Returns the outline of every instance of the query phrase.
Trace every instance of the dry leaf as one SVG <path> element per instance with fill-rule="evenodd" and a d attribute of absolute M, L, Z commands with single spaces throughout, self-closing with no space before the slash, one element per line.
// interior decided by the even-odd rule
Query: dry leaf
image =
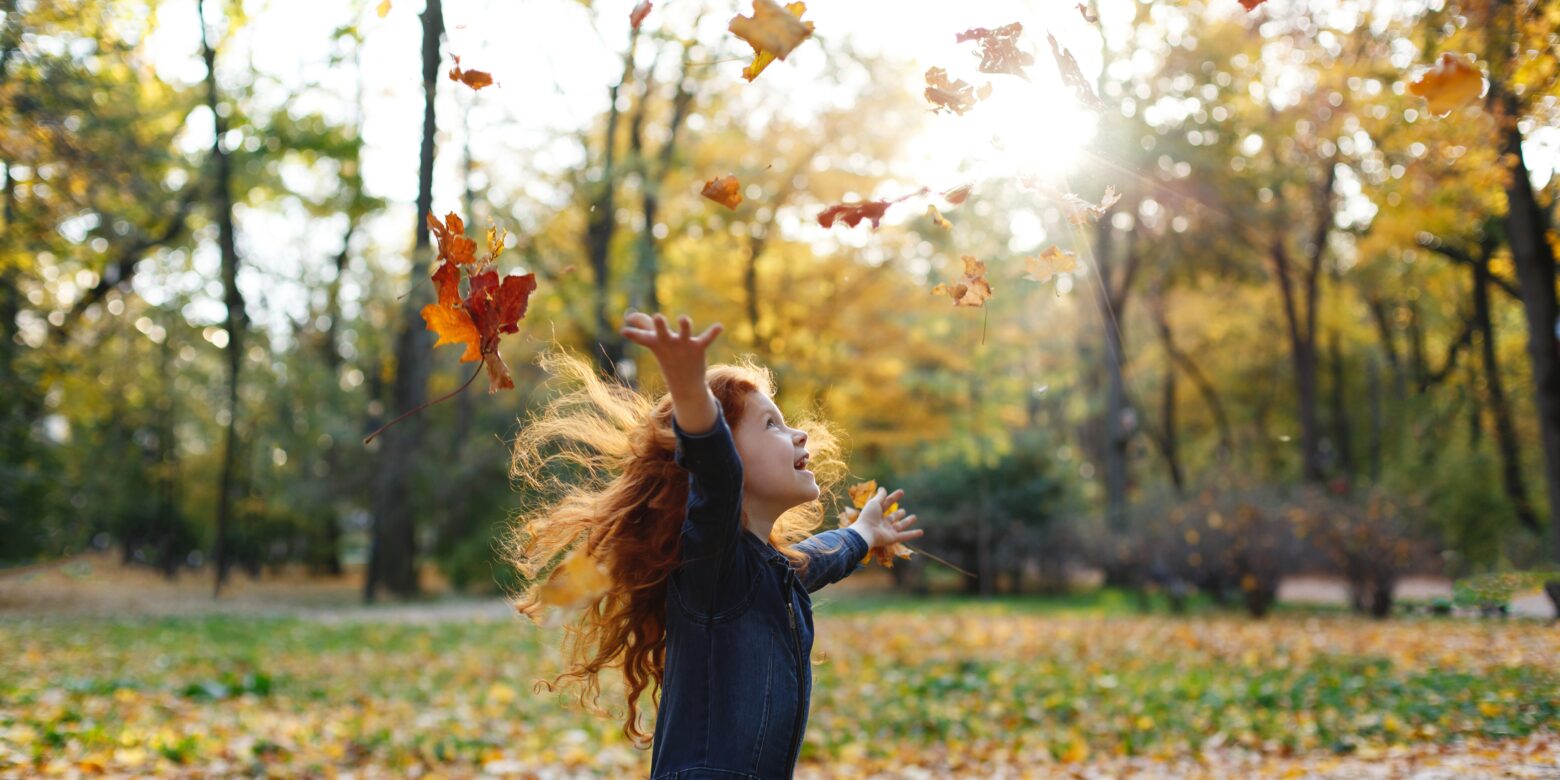
<path fill-rule="evenodd" d="M 1471 54 L 1458 55 L 1446 51 L 1441 55 L 1436 64 L 1408 86 L 1410 94 L 1427 99 L 1427 111 L 1438 116 L 1444 116 L 1454 110 L 1463 107 L 1481 96 L 1484 90 L 1484 80 Z"/>
<path fill-rule="evenodd" d="M 874 479 L 864 483 L 859 483 L 848 488 L 848 492 L 853 504 L 853 508 L 846 508 L 839 515 L 844 528 L 854 522 L 859 513 L 877 492 L 878 488 Z M 860 561 L 864 564 L 869 562 L 875 555 L 882 566 L 892 568 L 895 557 L 907 559 L 912 556 L 912 551 L 900 542 L 886 547 L 872 550 Z M 882 510 L 882 514 L 886 517 L 897 511 L 899 506 L 896 502 Z"/>
<path fill-rule="evenodd" d="M 1120 200 L 1120 194 L 1111 186 L 1107 186 L 1101 200 L 1098 205 L 1093 204 L 1072 193 L 1067 193 L 1063 196 L 1064 204 L 1067 210 L 1069 221 L 1075 225 L 1082 226 L 1092 221 L 1096 221 L 1113 205 Z"/>
<path fill-rule="evenodd" d="M 971 193 L 973 187 L 973 183 L 968 183 L 946 191 L 942 193 L 942 197 L 950 204 L 955 205 L 961 205 L 966 201 Z"/>
<path fill-rule="evenodd" d="M 825 228 L 831 228 L 837 219 L 845 222 L 847 226 L 854 227 L 864 219 L 870 220 L 874 229 L 879 227 L 880 222 L 891 202 L 884 200 L 878 200 L 858 203 L 831 205 L 821 212 L 817 218 L 820 225 Z"/>
<path fill-rule="evenodd" d="M 738 15 L 731 19 L 728 30 L 745 41 L 754 49 L 755 59 L 743 72 L 744 79 L 751 82 L 775 59 L 784 60 L 791 51 L 814 32 L 813 22 L 803 22 L 799 19 L 806 9 L 805 2 L 794 2 L 782 7 L 773 0 L 753 0 L 753 17 Z"/>
<path fill-rule="evenodd" d="M 565 608 L 581 606 L 590 603 L 609 590 L 611 579 L 597 562 L 587 554 L 587 543 L 581 541 L 552 572 L 546 583 L 542 585 L 537 594 L 541 602 L 548 605 Z"/>
<path fill-rule="evenodd" d="M 1068 51 L 1060 47 L 1054 36 L 1048 33 L 1048 40 L 1064 84 L 1072 88 L 1079 101 L 1089 108 L 1105 112 L 1106 107 L 1095 94 L 1090 83 L 1083 75 L 1076 61 Z"/>
<path fill-rule="evenodd" d="M 992 89 L 990 84 L 983 85 L 978 91 L 971 85 L 962 80 L 950 81 L 945 70 L 934 66 L 926 72 L 925 77 L 927 84 L 924 93 L 926 99 L 934 105 L 934 112 L 945 110 L 960 115 L 973 108 L 978 101 L 988 98 Z"/>
<path fill-rule="evenodd" d="M 377 15 L 381 18 L 385 18 L 391 10 L 391 0 L 381 0 L 377 7 Z"/>
<path fill-rule="evenodd" d="M 1049 247 L 1037 257 L 1028 257 L 1024 260 L 1027 272 L 1024 278 L 1043 283 L 1049 281 L 1058 274 L 1071 272 L 1077 269 L 1077 258 L 1074 252 L 1060 250 L 1053 245 Z"/>
<path fill-rule="evenodd" d="M 643 0 L 631 10 L 630 18 L 631 29 L 638 30 L 641 26 L 643 21 L 652 9 L 652 4 L 651 0 Z"/>
<path fill-rule="evenodd" d="M 962 258 L 964 265 L 964 273 L 957 282 L 941 283 L 935 286 L 931 292 L 935 295 L 948 295 L 958 307 L 981 307 L 992 295 L 992 289 L 985 277 L 986 269 L 984 262 L 966 254 Z"/>
<path fill-rule="evenodd" d="M 1084 20 L 1088 23 L 1093 24 L 1098 23 L 1099 20 L 1097 15 L 1091 12 L 1088 7 L 1081 3 L 1077 3 L 1077 7 Z"/>
<path fill-rule="evenodd" d="M 460 56 L 454 56 L 455 65 L 449 73 L 449 79 L 464 83 L 476 91 L 493 84 L 492 76 L 486 72 L 475 70 L 463 70 L 460 66 Z"/>
<path fill-rule="evenodd" d="M 1035 64 L 1033 55 L 1018 48 L 1018 39 L 1022 32 L 1022 24 L 1015 22 L 993 30 L 982 28 L 973 28 L 956 35 L 957 44 L 973 39 L 981 43 L 982 59 L 978 70 L 988 73 L 1007 73 L 1028 79 L 1022 68 Z"/>
<path fill-rule="evenodd" d="M 1243 8 L 1249 12 L 1254 10 L 1257 7 L 1267 1 L 1265 0 L 1239 0 L 1239 1 Z"/>
<path fill-rule="evenodd" d="M 937 209 L 934 205 L 928 204 L 926 212 L 936 226 L 944 230 L 952 230 L 952 225 Z"/>
<path fill-rule="evenodd" d="M 727 175 L 710 179 L 705 183 L 701 194 L 707 198 L 733 210 L 742 203 L 741 185 L 734 175 Z"/>

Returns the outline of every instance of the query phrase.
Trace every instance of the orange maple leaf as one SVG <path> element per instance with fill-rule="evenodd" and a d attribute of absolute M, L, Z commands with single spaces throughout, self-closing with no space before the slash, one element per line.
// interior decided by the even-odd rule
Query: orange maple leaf
<path fill-rule="evenodd" d="M 452 212 L 446 216 L 442 225 L 431 213 L 426 217 L 429 228 L 434 232 L 438 247 L 438 258 L 459 265 L 469 264 L 476 260 L 476 242 L 464 236 L 464 222 L 459 216 Z"/>
<path fill-rule="evenodd" d="M 985 277 L 986 270 L 985 263 L 971 256 L 966 255 L 961 258 L 964 264 L 964 274 L 957 282 L 939 283 L 930 292 L 935 295 L 948 295 L 956 306 L 981 307 L 992 295 L 992 289 Z"/>
<path fill-rule="evenodd" d="M 977 89 L 963 80 L 950 81 L 946 71 L 939 67 L 933 67 L 926 72 L 925 77 L 927 84 L 924 93 L 925 98 L 934 105 L 933 112 L 945 110 L 960 115 L 972 109 L 978 101 L 988 98 L 992 88 L 990 82 Z"/>
<path fill-rule="evenodd" d="M 1408 90 L 1411 94 L 1426 99 L 1428 112 L 1438 116 L 1443 116 L 1476 100 L 1484 91 L 1484 79 L 1477 67 L 1471 54 L 1458 55 L 1445 51 L 1434 66 L 1408 85 Z"/>
<path fill-rule="evenodd" d="M 472 70 L 463 70 L 460 66 L 460 56 L 454 56 L 455 65 L 449 73 L 449 79 L 463 83 L 475 90 L 479 90 L 494 83 L 492 76 L 484 71 Z"/>
<path fill-rule="evenodd" d="M 1035 64 L 1033 55 L 1018 48 L 1018 39 L 1022 32 L 1022 23 L 1015 22 L 993 30 L 985 28 L 972 28 L 956 35 L 956 43 L 974 40 L 980 42 L 982 59 L 978 70 L 988 73 L 1007 73 L 1028 79 L 1022 68 Z"/>
<path fill-rule="evenodd" d="M 742 203 L 741 185 L 735 176 L 730 175 L 709 179 L 704 185 L 701 194 L 705 197 L 726 207 L 733 210 Z"/>
<path fill-rule="evenodd" d="M 450 306 L 434 302 L 423 307 L 421 314 L 426 324 L 427 329 L 440 336 L 434 345 L 435 348 L 448 344 L 464 344 L 466 348 L 460 359 L 461 362 L 473 362 L 481 359 L 481 337 L 470 315 L 462 305 Z"/>
<path fill-rule="evenodd" d="M 812 34 L 815 28 L 814 23 L 799 20 L 806 10 L 805 2 L 792 2 L 783 7 L 772 0 L 753 0 L 753 17 L 737 15 L 729 23 L 728 30 L 745 41 L 754 49 L 754 61 L 742 71 L 743 78 L 751 83 L 774 59 L 785 60 L 789 53 Z"/>

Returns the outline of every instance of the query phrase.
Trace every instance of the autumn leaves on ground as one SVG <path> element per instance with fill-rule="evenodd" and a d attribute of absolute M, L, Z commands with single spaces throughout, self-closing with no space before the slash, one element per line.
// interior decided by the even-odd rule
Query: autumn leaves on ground
<path fill-rule="evenodd" d="M 1283 610 L 1260 623 L 1194 603 L 1191 615 L 1138 614 L 1132 600 L 1104 591 L 1051 602 L 938 597 L 925 600 L 873 593 L 883 582 L 818 597 L 817 691 L 798 774 L 802 777 L 1552 777 L 1560 763 L 1560 633 L 1540 621 L 1409 618 L 1386 623 L 1329 611 Z M 416 611 L 351 606 L 348 589 L 304 591 L 297 583 L 270 586 L 268 615 L 70 616 L 71 608 L 3 620 L 6 650 L 0 657 L 0 775 L 327 776 L 642 777 L 648 756 L 631 748 L 612 722 L 588 717 L 556 698 L 531 693 L 531 682 L 558 670 L 557 644 L 495 602 L 432 602 Z M 296 616 L 277 613 L 292 599 Z"/>

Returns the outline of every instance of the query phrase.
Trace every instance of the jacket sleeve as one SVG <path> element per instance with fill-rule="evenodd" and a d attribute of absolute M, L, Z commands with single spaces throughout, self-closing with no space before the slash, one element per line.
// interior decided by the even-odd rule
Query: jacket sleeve
<path fill-rule="evenodd" d="M 809 555 L 810 561 L 807 570 L 801 574 L 802 581 L 808 593 L 815 592 L 825 586 L 843 579 L 865 566 L 861 563 L 870 550 L 862 535 L 852 529 L 846 528 L 827 531 L 813 536 L 795 545 L 795 549 Z"/>
<path fill-rule="evenodd" d="M 744 594 L 734 593 L 747 585 L 749 579 L 741 573 L 743 558 L 740 551 L 741 509 L 743 468 L 723 412 L 717 404 L 717 414 L 712 429 L 702 434 L 689 434 L 678 425 L 674 415 L 673 428 L 676 439 L 675 462 L 690 474 L 685 518 L 681 532 L 682 564 L 679 577 L 686 606 L 706 615 L 719 613 L 724 602 L 734 601 Z"/>

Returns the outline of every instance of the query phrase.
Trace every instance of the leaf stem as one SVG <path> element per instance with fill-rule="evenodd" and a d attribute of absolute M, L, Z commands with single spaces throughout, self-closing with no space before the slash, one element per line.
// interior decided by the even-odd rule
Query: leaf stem
<path fill-rule="evenodd" d="M 394 425 L 430 406 L 440 403 L 453 397 L 466 389 L 481 371 L 485 363 L 485 357 L 479 363 L 472 375 L 460 387 L 441 397 L 424 403 L 410 410 L 371 433 L 364 440 L 365 447 L 378 435 Z"/>

